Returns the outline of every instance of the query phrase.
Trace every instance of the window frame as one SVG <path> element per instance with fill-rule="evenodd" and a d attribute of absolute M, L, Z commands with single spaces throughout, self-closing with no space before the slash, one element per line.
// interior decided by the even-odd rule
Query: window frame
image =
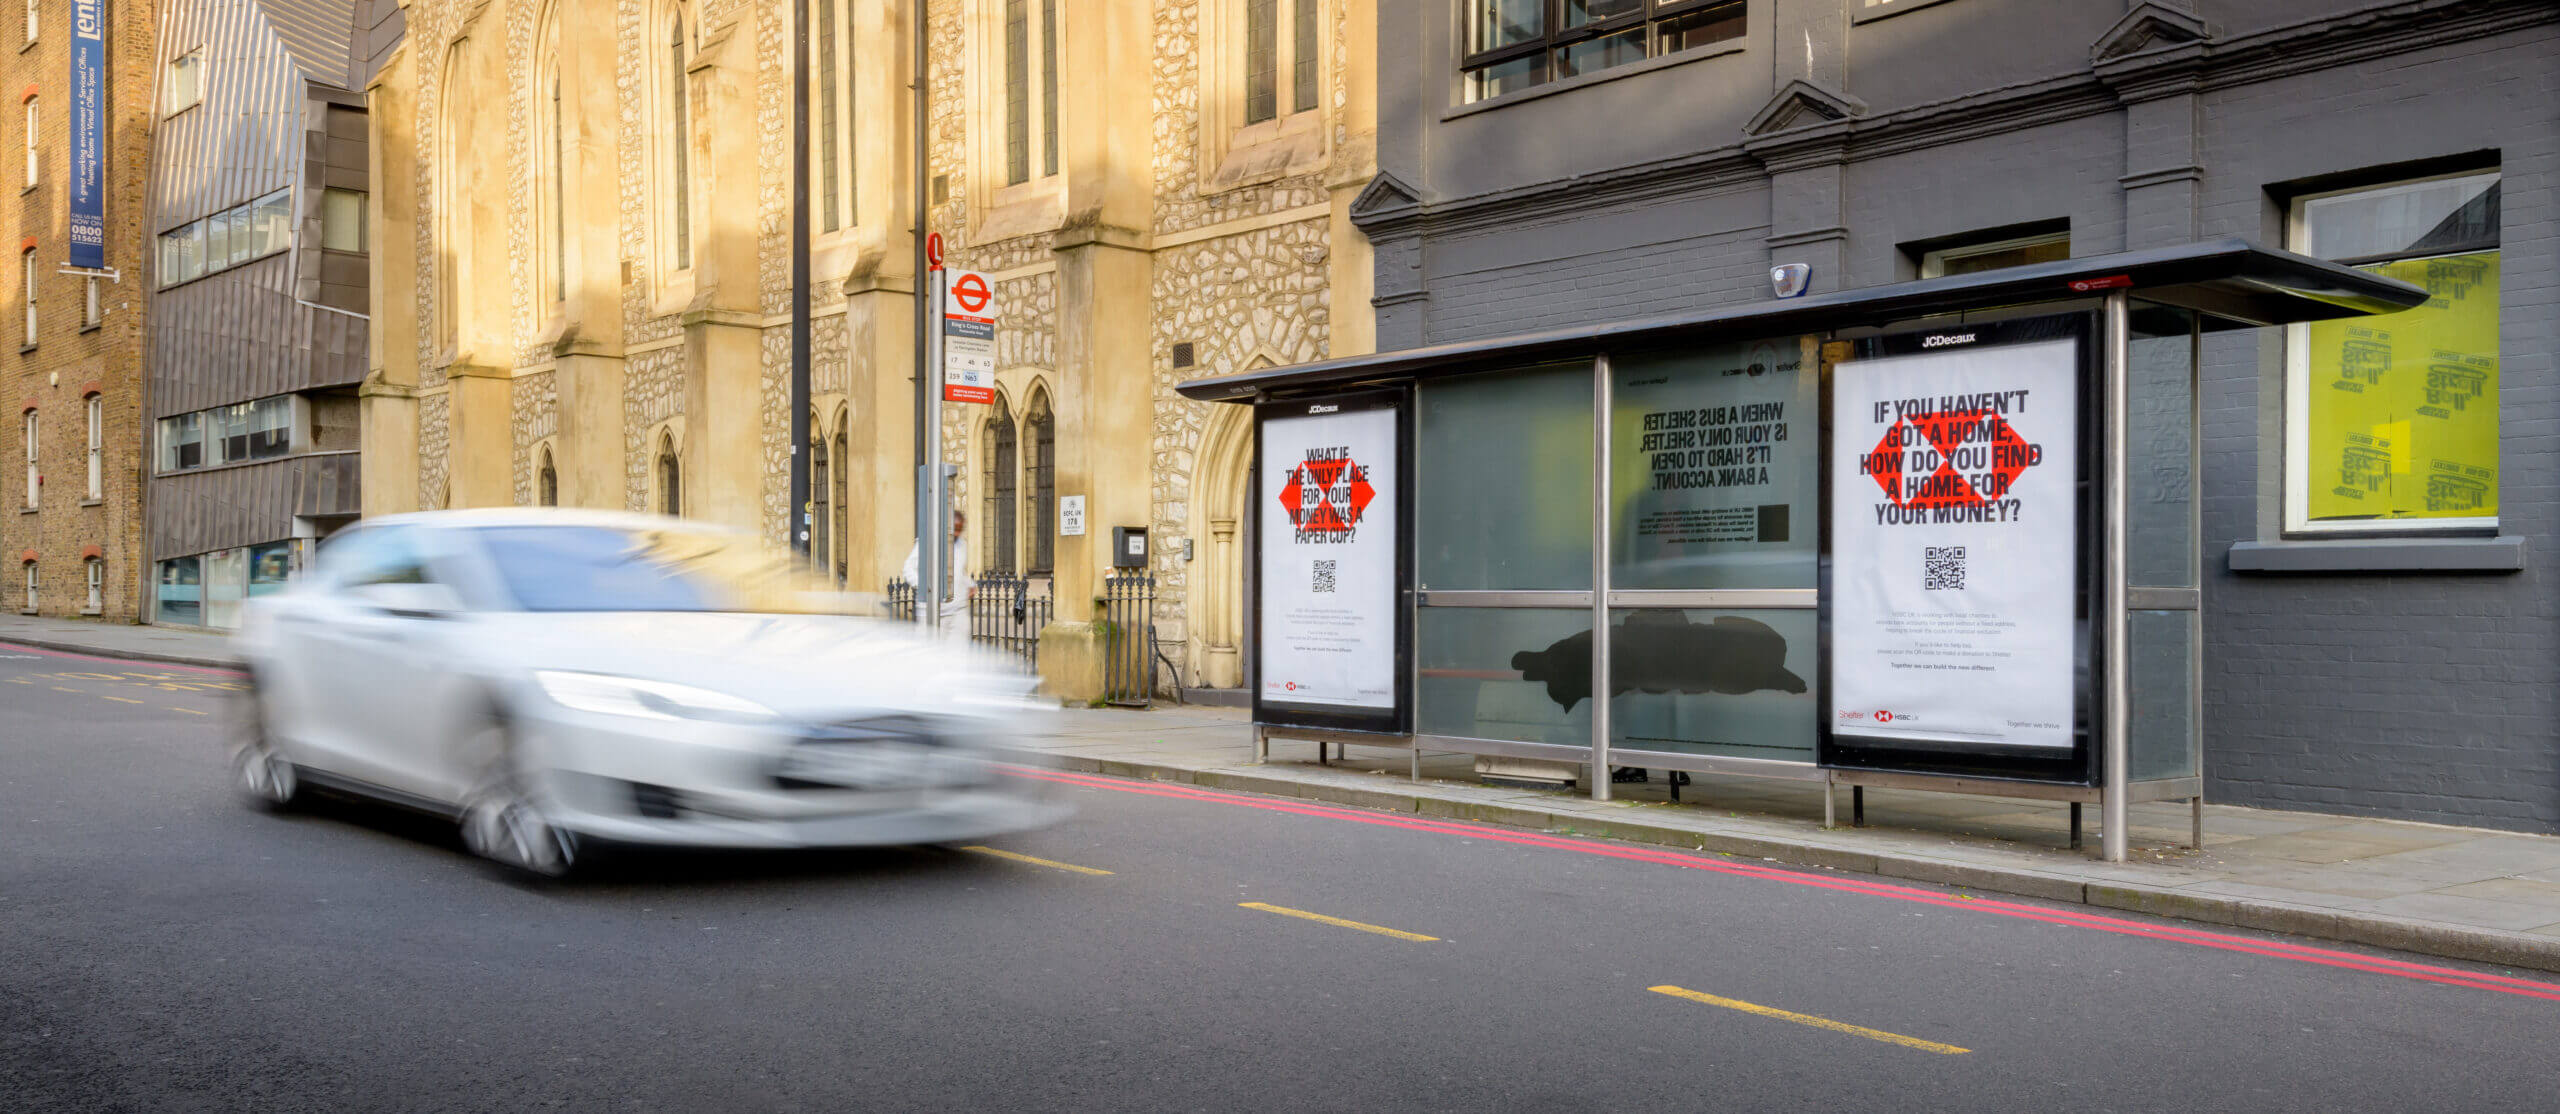
<path fill-rule="evenodd" d="M 90 392 L 84 399 L 86 438 L 85 450 L 87 471 L 86 499 L 93 501 L 102 501 L 104 492 L 104 414 L 102 393 Z"/>
<path fill-rule="evenodd" d="M 1325 72 L 1323 48 L 1326 0 L 1240 0 L 1237 26 L 1243 31 L 1235 40 L 1241 53 L 1236 71 L 1242 83 L 1239 99 L 1242 126 L 1249 127 L 1321 109 Z M 1252 58 L 1255 10 L 1267 4 L 1271 12 L 1270 114 L 1255 116 L 1255 72 Z"/>
<path fill-rule="evenodd" d="M 2310 361 L 2308 323 L 2284 326 L 2282 397 L 2280 415 L 2283 454 L 2281 472 L 2282 534 L 2288 538 L 2323 539 L 2387 536 L 2493 535 L 2502 527 L 2499 515 L 2413 519 L 2405 518 L 2314 522 L 2308 517 L 2309 392 Z M 2503 167 L 2473 168 L 2308 192 L 2285 198 L 2285 242 L 2287 249 L 2309 254 L 2307 208 L 2310 203 L 2343 196 L 2384 194 L 2464 181 L 2485 181 L 2496 187 L 2503 185 Z M 2419 253 L 2355 256 L 2330 261 L 2358 268 L 2388 262 L 2415 261 L 2488 251 L 2499 252 L 2503 263 L 2503 220 L 2498 242 L 2485 248 L 2476 245 Z M 2505 430 L 2499 434 L 2500 457 L 2504 457 Z"/>
<path fill-rule="evenodd" d="M 369 203 L 368 192 L 334 187 L 325 187 L 322 192 L 322 250 L 368 255 L 370 246 L 367 207 Z M 338 233 L 342 227 L 341 221 L 333 216 L 335 206 L 352 197 L 352 222 L 355 247 L 338 246 Z"/>
<path fill-rule="evenodd" d="M 25 0 L 23 36 L 23 45 L 30 46 L 40 41 L 41 26 L 40 0 Z"/>
<path fill-rule="evenodd" d="M 40 269 L 37 259 L 38 247 L 26 247 L 21 252 L 22 264 L 24 316 L 23 348 L 35 348 L 39 340 L 39 317 Z"/>
<path fill-rule="evenodd" d="M 32 510 L 40 506 L 41 471 L 40 462 L 40 417 L 38 408 L 28 407 L 23 413 L 23 454 L 25 466 L 25 486 L 23 508 Z"/>
<path fill-rule="evenodd" d="M 21 613 L 36 613 L 39 609 L 39 586 L 38 561 L 22 561 L 24 572 L 24 595 Z"/>
<path fill-rule="evenodd" d="M 1058 175 L 1057 68 L 1058 15 L 1055 0 L 987 0 L 992 9 L 998 137 L 995 146 L 998 193 L 1035 186 Z M 1010 24 L 1017 8 L 1024 19 L 1018 58 Z M 1021 176 L 1016 177 L 1014 145 L 1017 131 L 1021 142 Z M 1016 62 L 1020 70 L 1020 105 L 1015 104 Z"/>
<path fill-rule="evenodd" d="M 1923 279 L 1946 277 L 1946 263 L 1999 252 L 2031 247 L 2057 244 L 2063 247 L 2067 258 L 2071 242 L 2070 230 L 2063 228 L 2054 231 L 2015 236 L 1994 240 L 1951 243 L 1923 251 L 1915 262 L 1916 278 Z"/>
<path fill-rule="evenodd" d="M 104 557 L 89 557 L 84 559 L 84 581 L 85 585 L 84 614 L 97 614 L 103 612 Z"/>
<path fill-rule="evenodd" d="M 987 486 L 983 496 L 985 521 L 982 575 L 993 576 L 1015 575 L 1021 565 L 1017 559 L 1018 517 L 1020 506 L 1020 447 L 1019 427 L 1006 396 L 999 392 L 982 426 L 984 441 L 983 473 Z"/>
<path fill-rule="evenodd" d="M 807 185 L 818 202 L 813 215 L 814 233 L 822 237 L 838 236 L 854 228 L 858 222 L 854 122 L 856 96 L 852 5 L 850 0 L 810 0 L 818 17 L 811 20 L 810 122 L 817 139 L 811 154 L 813 181 Z"/>
<path fill-rule="evenodd" d="M 40 94 L 24 97 L 22 105 L 24 173 L 22 189 L 31 190 L 41 185 L 40 135 L 41 127 Z"/>
<path fill-rule="evenodd" d="M 1456 25 L 1459 59 L 1457 69 L 1462 103 L 1479 103 L 1587 74 L 1564 75 L 1555 73 L 1553 60 L 1549 59 L 1549 76 L 1531 86 L 1484 96 L 1474 96 L 1472 76 L 1480 71 L 1528 57 L 1536 57 L 1586 41 L 1608 37 L 1634 28 L 1722 7 L 1732 7 L 1746 20 L 1741 40 L 1749 37 L 1749 0 L 1637 0 L 1640 6 L 1634 11 L 1568 28 L 1563 26 L 1565 0 L 1540 0 L 1543 34 L 1533 38 L 1483 50 L 1471 49 L 1475 39 L 1475 20 L 1485 0 L 1462 0 Z M 1646 61 L 1671 57 L 1678 52 L 1652 53 L 1652 37 L 1648 35 Z"/>
<path fill-rule="evenodd" d="M 203 47 L 199 45 L 171 58 L 163 72 L 164 92 L 170 102 L 161 115 L 165 118 L 197 106 L 203 102 L 205 60 Z M 180 81 L 182 74 L 186 81 L 183 100 L 180 94 Z"/>

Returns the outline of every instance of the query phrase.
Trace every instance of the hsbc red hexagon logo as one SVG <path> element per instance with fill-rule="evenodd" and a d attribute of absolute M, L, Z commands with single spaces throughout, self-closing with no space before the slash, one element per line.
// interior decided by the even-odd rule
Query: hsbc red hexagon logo
<path fill-rule="evenodd" d="M 2041 461 L 2041 449 L 2026 442 L 2003 417 L 1984 408 L 1908 414 L 1896 420 L 1862 462 L 1862 471 L 1876 481 L 1891 504 L 1918 509 L 1977 506 L 2005 497 L 2021 472 Z M 1970 443 L 1987 446 L 1990 468 L 1967 475 L 1953 467 L 1957 446 Z M 1939 463 L 1928 475 L 1912 482 L 1905 479 L 1906 448 L 1925 444 Z"/>
<path fill-rule="evenodd" d="M 1894 718 L 1894 714 L 1886 710 L 1879 710 L 1874 713 L 1875 719 L 1881 723 L 1890 723 Z"/>
<path fill-rule="evenodd" d="M 1294 527 L 1301 532 L 1320 534 L 1349 533 L 1357 527 L 1376 492 L 1368 480 L 1368 470 L 1354 462 L 1347 454 L 1336 458 L 1308 460 L 1295 467 L 1281 482 L 1278 497 Z"/>

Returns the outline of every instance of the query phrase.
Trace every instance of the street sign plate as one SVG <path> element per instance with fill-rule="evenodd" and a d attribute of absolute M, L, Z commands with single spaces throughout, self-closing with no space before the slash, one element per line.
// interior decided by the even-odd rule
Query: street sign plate
<path fill-rule="evenodd" d="M 952 272 L 945 298 L 942 341 L 945 401 L 988 405 L 994 401 L 995 331 L 998 313 L 994 288 L 983 274 L 967 271 Z"/>

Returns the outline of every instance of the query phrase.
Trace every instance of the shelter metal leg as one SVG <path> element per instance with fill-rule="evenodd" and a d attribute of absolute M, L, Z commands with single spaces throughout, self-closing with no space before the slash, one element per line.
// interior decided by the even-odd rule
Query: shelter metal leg
<path fill-rule="evenodd" d="M 1852 826 L 1861 828 L 1865 826 L 1863 794 L 1863 785 L 1852 785 Z"/>
<path fill-rule="evenodd" d="M 1266 765 L 1269 755 L 1269 739 L 1267 728 L 1256 724 L 1253 734 L 1253 754 L 1252 765 Z"/>
<path fill-rule="evenodd" d="M 2069 847 L 2073 850 L 2079 850 L 2083 847 L 2082 804 L 2076 801 L 2069 804 Z"/>
<path fill-rule="evenodd" d="M 1419 781 L 1421 757 L 1421 752 L 1418 746 L 1411 749 L 1410 754 L 1410 779 L 1415 782 Z"/>
<path fill-rule="evenodd" d="M 2193 849 L 2201 851 L 2204 845 L 2204 816 L 2203 811 L 2204 799 L 2200 795 L 2190 799 L 2191 813 L 2191 836 L 2190 845 Z"/>
<path fill-rule="evenodd" d="M 1828 830 L 1836 828 L 1836 787 L 1827 776 L 1823 784 L 1823 804 L 1824 808 L 1823 829 Z"/>

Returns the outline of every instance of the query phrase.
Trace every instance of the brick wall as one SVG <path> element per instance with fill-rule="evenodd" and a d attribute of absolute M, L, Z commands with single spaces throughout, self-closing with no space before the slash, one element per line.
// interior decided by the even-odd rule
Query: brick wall
<path fill-rule="evenodd" d="M 106 564 L 102 611 L 108 618 L 132 620 L 139 614 L 143 576 L 139 556 L 142 429 L 140 375 L 147 266 L 141 255 L 149 233 L 142 226 L 155 8 L 130 3 L 109 5 L 106 164 L 107 266 L 122 273 L 123 282 L 101 282 L 102 321 L 95 328 L 84 323 L 83 279 L 57 273 L 68 258 L 70 5 L 46 5 L 36 45 L 23 51 L 23 22 L 12 17 L 0 30 L 0 87 L 11 94 L 0 132 L 8 137 L 6 180 L 13 189 L 23 182 L 23 93 L 34 90 L 38 106 L 38 183 L 0 206 L 0 239 L 19 249 L 32 242 L 38 264 L 38 326 L 34 345 L 0 356 L 7 422 L 0 430 L 0 463 L 6 463 L 7 490 L 0 493 L 0 554 L 6 565 L 0 605 L 13 613 L 24 605 L 24 553 L 36 553 L 42 614 L 78 615 L 87 597 L 83 555 L 93 547 Z M 100 500 L 87 500 L 86 394 L 93 389 L 103 401 L 105 455 Z M 38 416 L 42 488 L 36 511 L 23 511 L 24 411 L 31 403 Z M 5 278 L 6 353 L 24 339 L 21 260 L 11 258 Z"/>

